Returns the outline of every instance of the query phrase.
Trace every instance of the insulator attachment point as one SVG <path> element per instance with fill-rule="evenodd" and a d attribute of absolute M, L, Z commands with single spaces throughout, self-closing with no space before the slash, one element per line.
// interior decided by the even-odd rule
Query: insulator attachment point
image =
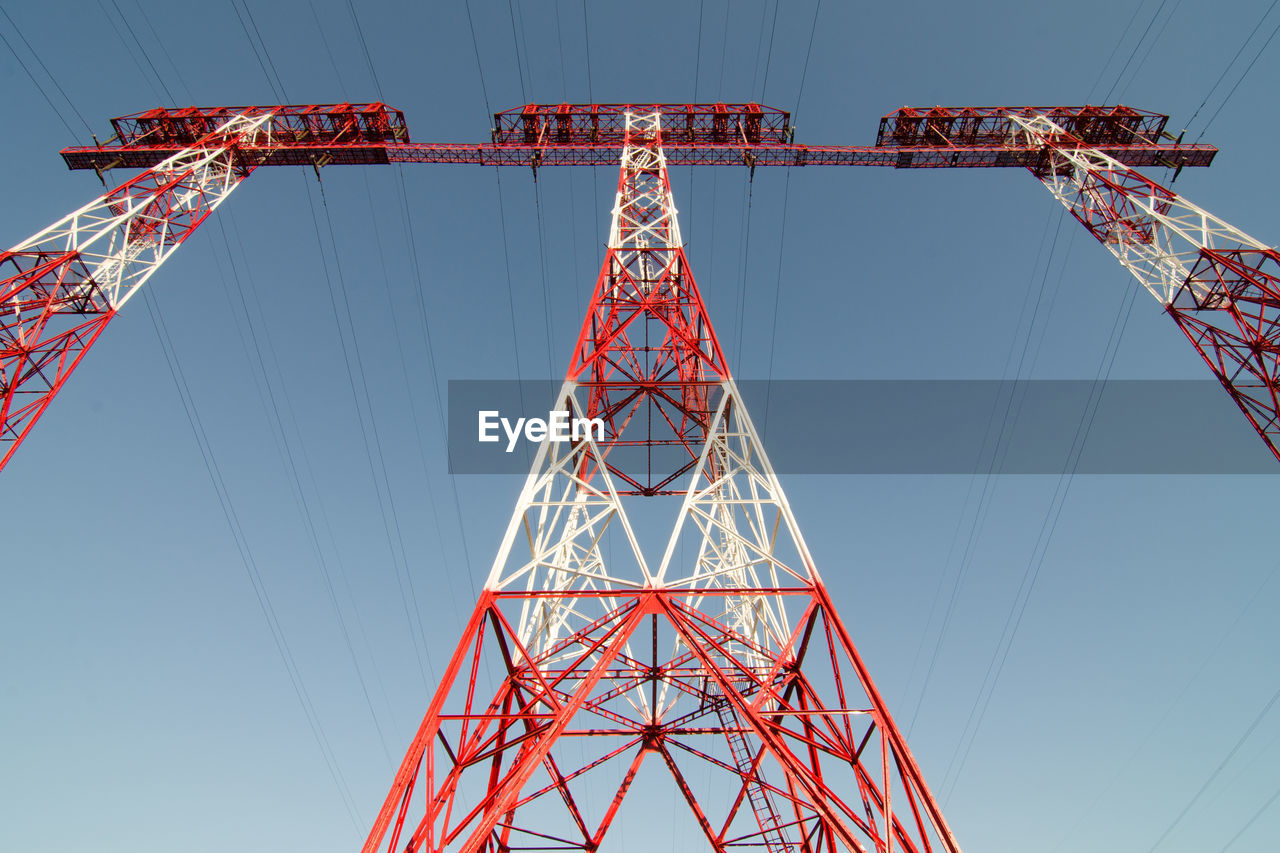
<path fill-rule="evenodd" d="M 310 159 L 318 182 L 322 182 L 321 179 L 320 168 L 329 164 L 333 159 L 332 155 L 326 152 L 317 157 L 313 155 Z"/>

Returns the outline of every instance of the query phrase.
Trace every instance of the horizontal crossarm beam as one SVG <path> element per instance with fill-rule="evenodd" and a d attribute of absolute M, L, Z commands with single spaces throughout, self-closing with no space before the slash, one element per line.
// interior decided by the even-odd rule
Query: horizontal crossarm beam
<path fill-rule="evenodd" d="M 112 120 L 117 135 L 104 144 L 64 149 L 63 157 L 71 169 L 149 168 L 176 152 L 222 115 L 272 111 L 273 149 L 255 153 L 260 165 L 303 166 L 429 163 L 532 167 L 616 165 L 622 155 L 626 113 L 663 115 L 663 146 L 668 165 L 741 166 L 872 166 L 902 168 L 1044 168 L 1045 149 L 1017 134 L 1017 117 L 1048 116 L 1126 166 L 1209 166 L 1218 149 L 1207 145 L 1180 145 L 1165 133 L 1166 116 L 1126 107 L 1027 107 L 903 109 L 882 119 L 875 146 L 796 145 L 788 112 L 757 104 L 533 104 L 495 114 L 489 141 L 480 143 L 412 143 L 401 112 L 378 103 L 271 107 L 195 108 L 150 111 Z"/>
<path fill-rule="evenodd" d="M 882 148 L 869 146 L 749 145 L 669 145 L 665 146 L 667 165 L 732 166 L 871 166 L 897 168 L 1036 168 L 1044 156 L 1044 148 L 1019 146 L 919 147 Z M 622 154 L 622 145 L 540 145 L 504 144 L 419 143 L 413 144 L 299 145 L 278 149 L 261 158 L 261 166 L 376 165 L 400 163 L 535 167 L 552 166 L 615 166 Z M 1100 149 L 1120 162 L 1135 167 L 1168 166 L 1209 167 L 1218 150 L 1212 146 L 1144 143 Z M 147 168 L 174 152 L 169 147 L 99 148 L 90 146 L 63 149 L 62 155 L 70 169 Z"/>

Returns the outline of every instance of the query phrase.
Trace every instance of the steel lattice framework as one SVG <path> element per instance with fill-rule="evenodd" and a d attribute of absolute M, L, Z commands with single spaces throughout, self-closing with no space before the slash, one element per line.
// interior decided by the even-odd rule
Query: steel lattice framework
<path fill-rule="evenodd" d="M 0 350 L 0 468 L 5 464 L 109 320 L 206 217 L 233 191 L 252 168 L 252 163 L 237 157 L 237 146 L 248 140 L 267 145 L 270 132 L 268 117 L 233 115 L 186 147 L 145 172 L 0 255 Z"/>
<path fill-rule="evenodd" d="M 490 143 L 413 143 L 401 112 L 379 103 L 326 105 L 155 109 L 112 120 L 114 135 L 105 143 L 64 149 L 62 156 L 72 169 L 144 168 L 147 172 L 0 257 L 0 390 L 0 470 L 119 305 L 102 296 L 99 278 L 134 254 L 147 255 L 148 229 L 129 224 L 142 208 L 120 203 L 121 193 L 143 198 L 151 188 L 171 186 L 176 165 L 199 160 L 224 142 L 239 179 L 259 165 L 348 165 L 402 163 L 460 163 L 525 166 L 604 165 L 619 162 L 628 114 L 660 114 L 667 123 L 664 151 L 667 164 L 771 166 L 864 165 L 903 168 L 1020 167 L 1034 173 L 1160 300 L 1278 458 L 1279 405 L 1276 253 L 1135 171 L 1140 166 L 1210 166 L 1217 149 L 1207 145 L 1184 145 L 1166 133 L 1167 116 L 1125 106 L 905 108 L 882 118 L 875 146 L 810 146 L 796 144 L 787 112 L 756 104 L 533 104 L 495 114 Z M 193 210 L 178 207 L 141 282 L 226 194 L 213 169 L 187 173 Z M 119 258 L 99 268 L 81 262 L 80 245 L 114 232 Z M 228 141 L 221 128 L 251 123 L 257 130 Z M 94 209 L 104 211 L 92 236 L 78 220 Z M 622 480 L 624 490 L 661 492 L 661 485 Z M 163 216 L 164 203 L 157 200 L 147 217 Z M 678 427 L 669 443 L 680 444 Z"/>
<path fill-rule="evenodd" d="M 230 115 L 270 113 L 280 143 L 259 153 L 265 165 L 433 163 L 511 166 L 616 165 L 621 155 L 622 118 L 626 112 L 661 112 L 672 126 L 664 147 L 669 165 L 815 166 L 845 165 L 905 168 L 972 167 L 1036 167 L 1044 158 L 1044 146 L 1016 138 L 1010 115 L 1046 115 L 1083 135 L 1090 145 L 1130 166 L 1209 166 L 1217 150 L 1209 145 L 1178 145 L 1163 131 L 1167 117 L 1126 107 L 1014 107 L 917 110 L 906 109 L 883 119 L 876 146 L 810 146 L 795 143 L 787 112 L 755 104 L 647 104 L 531 105 L 495 114 L 490 143 L 412 143 L 401 113 L 379 104 L 357 105 L 157 109 L 113 120 L 116 136 L 105 144 L 63 149 L 62 156 L 72 169 L 149 168 L 198 138 L 200 131 Z M 950 135 L 944 138 L 937 132 L 946 126 Z"/>
<path fill-rule="evenodd" d="M 572 416 L 601 418 L 604 435 L 541 445 L 478 603 L 367 840 L 364 852 L 598 850 L 646 758 L 665 766 L 713 850 L 763 849 L 769 853 L 957 851 L 958 845 L 829 597 L 732 377 L 685 255 L 666 169 L 675 164 L 1027 168 L 1160 301 L 1277 456 L 1280 431 L 1280 259 L 1274 251 L 1135 171 L 1140 166 L 1208 166 L 1217 150 L 1169 138 L 1165 116 L 1124 107 L 905 108 L 882 119 L 875 146 L 798 146 L 786 112 L 755 104 L 530 105 L 496 114 L 489 143 L 414 143 L 399 111 L 375 104 L 158 109 L 116 119 L 108 142 L 62 152 L 71 168 L 147 170 L 0 257 L 0 442 L 2 467 L 110 318 L 232 190 L 257 166 L 424 162 L 527 166 L 622 164 L 607 251 L 556 407 Z M 646 552 L 627 516 L 638 497 L 678 500 L 673 529 L 662 554 Z M 720 780 L 710 791 L 697 791 L 689 781 L 692 766 Z M 586 790 L 612 792 L 605 807 L 589 808 Z"/>
<path fill-rule="evenodd" d="M 604 438 L 541 444 L 480 600 L 364 847 L 364 851 L 597 850 L 647 757 L 666 766 L 712 850 L 820 851 L 958 851 L 957 843 L 830 601 L 723 357 L 680 241 L 663 149 L 662 114 L 626 114 L 619 183 L 607 253 L 556 408 L 608 422 Z M 683 494 L 669 543 L 660 555 L 646 552 L 630 527 L 624 495 Z M 696 790 L 689 780 L 694 769 L 717 780 L 711 790 Z M 653 450 L 676 448 L 671 465 L 654 465 Z M 593 812 L 588 793 L 611 793 Z"/>
<path fill-rule="evenodd" d="M 1052 154 L 1040 177 L 1052 194 L 1105 246 L 1166 309 L 1273 452 L 1280 454 L 1280 253 L 1105 154 L 1089 147 L 1083 140 L 1045 116 L 1015 118 L 1019 135 L 1031 142 L 1042 142 Z"/>
<path fill-rule="evenodd" d="M 396 136 L 396 114 L 378 104 L 353 107 L 197 110 L 156 110 L 112 121 L 117 131 L 112 143 L 124 146 L 162 144 L 166 153 L 147 170 L 0 255 L 0 379 L 0 470 L 4 467 L 110 318 L 256 166 L 294 144 L 383 142 Z M 114 160 L 98 168 L 113 168 Z"/>

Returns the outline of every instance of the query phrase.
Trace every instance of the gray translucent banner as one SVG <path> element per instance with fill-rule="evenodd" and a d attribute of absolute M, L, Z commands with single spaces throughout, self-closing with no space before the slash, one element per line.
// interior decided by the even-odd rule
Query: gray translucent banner
<path fill-rule="evenodd" d="M 1069 469 L 1081 474 L 1279 474 L 1280 465 L 1222 387 L 1213 380 L 1039 380 L 1016 382 L 993 380 L 740 380 L 737 385 L 777 472 L 800 474 L 1057 474 Z M 450 472 L 464 474 L 525 474 L 537 448 L 522 435 L 513 442 L 496 418 L 505 418 L 512 429 L 520 418 L 550 419 L 548 410 L 561 385 L 560 381 L 454 380 L 448 387 L 448 447 Z M 660 448 L 650 464 L 678 468 L 689 457 L 682 448 Z M 490 442 L 479 442 L 480 412 L 497 412 L 488 417 Z"/>

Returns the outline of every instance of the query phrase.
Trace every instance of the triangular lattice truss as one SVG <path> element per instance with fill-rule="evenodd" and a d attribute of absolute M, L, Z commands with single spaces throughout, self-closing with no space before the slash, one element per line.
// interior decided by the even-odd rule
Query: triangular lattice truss
<path fill-rule="evenodd" d="M 607 255 L 557 407 L 606 422 L 605 434 L 570 443 L 543 442 L 481 597 L 364 847 L 372 851 L 596 850 L 606 845 L 610 828 L 646 759 L 665 767 L 711 848 L 786 853 L 959 850 L 943 816 L 834 609 L 722 356 L 680 242 L 661 144 L 661 115 L 631 116 Z M 674 530 L 660 559 L 647 559 L 626 511 L 628 495 L 682 495 Z"/>

